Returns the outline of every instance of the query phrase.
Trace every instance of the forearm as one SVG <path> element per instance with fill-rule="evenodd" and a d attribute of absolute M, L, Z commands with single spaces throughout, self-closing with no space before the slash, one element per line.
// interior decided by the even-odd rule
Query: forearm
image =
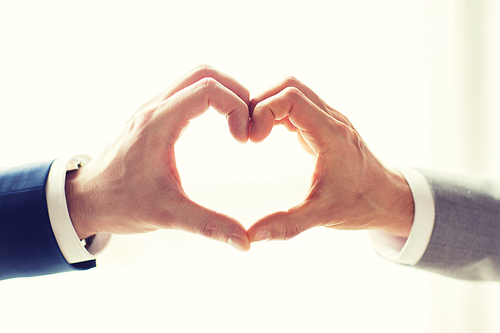
<path fill-rule="evenodd" d="M 77 228 L 78 224 L 73 220 L 74 214 L 71 214 L 69 203 L 77 204 L 81 198 L 75 198 L 68 193 L 68 183 L 78 172 L 79 166 L 86 165 L 92 160 L 88 155 L 76 155 L 71 157 L 62 158 L 55 160 L 50 171 L 46 187 L 47 199 L 47 203 L 51 225 L 59 247 L 66 260 L 71 264 L 94 260 L 96 255 L 106 246 L 110 238 L 110 234 L 99 234 L 92 238 L 92 244 L 87 243 L 85 248 L 80 240 L 85 239 L 95 234 L 91 234 L 81 237 L 82 233 Z"/>
<path fill-rule="evenodd" d="M 64 258 L 60 250 L 52 229 L 47 205 L 46 190 L 46 185 L 51 163 L 36 163 L 3 170 L 0 175 L 0 279 L 7 278 L 48 274 L 82 268 L 71 265 Z M 84 268 L 89 268 L 94 264 L 91 260 Z"/>
<path fill-rule="evenodd" d="M 500 184 L 496 182 L 462 177 L 457 177 L 423 170 L 422 172 L 431 187 L 435 203 L 435 220 L 432 236 L 425 252 L 416 267 L 459 279 L 474 280 L 489 280 L 500 281 Z"/>

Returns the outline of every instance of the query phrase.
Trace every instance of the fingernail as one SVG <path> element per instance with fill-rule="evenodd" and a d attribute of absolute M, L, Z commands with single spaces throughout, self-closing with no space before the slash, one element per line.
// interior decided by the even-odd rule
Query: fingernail
<path fill-rule="evenodd" d="M 236 236 L 232 236 L 228 239 L 227 243 L 232 246 L 236 249 L 243 252 L 244 250 L 242 244 L 242 242 L 240 238 Z"/>
<path fill-rule="evenodd" d="M 261 229 L 256 235 L 253 241 L 254 242 L 261 241 L 269 239 L 270 235 L 270 231 L 266 229 Z"/>

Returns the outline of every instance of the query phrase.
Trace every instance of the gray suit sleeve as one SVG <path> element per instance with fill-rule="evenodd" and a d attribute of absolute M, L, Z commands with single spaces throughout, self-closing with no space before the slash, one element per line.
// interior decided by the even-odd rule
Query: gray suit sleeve
<path fill-rule="evenodd" d="M 496 182 L 463 177 L 451 176 L 424 170 L 420 170 L 430 185 L 435 200 L 435 222 L 430 242 L 422 258 L 414 267 L 459 279 L 470 280 L 500 281 L 500 184 Z"/>

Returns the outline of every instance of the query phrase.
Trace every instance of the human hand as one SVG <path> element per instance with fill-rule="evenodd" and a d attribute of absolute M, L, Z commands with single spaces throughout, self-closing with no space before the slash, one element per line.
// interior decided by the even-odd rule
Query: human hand
<path fill-rule="evenodd" d="M 176 142 L 191 120 L 201 115 L 211 106 L 226 117 L 232 135 L 238 142 L 247 142 L 249 134 L 248 90 L 232 78 L 210 67 L 200 66 L 177 81 L 168 89 L 142 106 L 127 123 L 123 131 L 114 141 L 110 143 L 101 155 L 77 171 L 68 174 L 66 186 L 67 201 L 71 219 L 78 236 L 82 239 L 98 233 L 129 234 L 141 233 L 162 229 L 179 229 L 198 234 L 227 243 L 242 251 L 248 250 L 250 245 L 245 228 L 235 219 L 208 209 L 190 200 L 183 189 L 176 165 L 174 147 Z"/>
<path fill-rule="evenodd" d="M 276 212 L 261 219 L 248 229 L 249 238 L 253 242 L 267 239 L 272 240 L 284 240 L 289 239 L 310 228 L 318 226 L 347 230 L 376 229 L 382 230 L 398 236 L 407 237 L 411 229 L 413 218 L 413 199 L 409 188 L 404 178 L 398 172 L 388 169 L 372 154 L 363 140 L 345 116 L 329 106 L 310 89 L 295 78 L 287 78 L 250 101 L 250 107 L 252 122 L 251 141 L 260 142 L 269 135 L 274 125 L 283 124 L 290 130 L 296 132 L 300 143 L 309 152 L 317 157 L 311 181 L 310 189 L 303 201 L 285 212 Z"/>

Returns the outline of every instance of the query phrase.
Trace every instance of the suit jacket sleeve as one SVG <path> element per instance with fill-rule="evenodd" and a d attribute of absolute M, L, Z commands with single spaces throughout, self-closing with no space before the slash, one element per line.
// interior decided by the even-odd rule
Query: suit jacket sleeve
<path fill-rule="evenodd" d="M 45 186 L 52 162 L 41 162 L 18 167 L 0 170 L 0 279 L 34 276 L 81 269 L 87 269 L 95 266 L 95 260 L 74 264 L 68 264 L 60 251 L 52 230 L 47 209 Z"/>
<path fill-rule="evenodd" d="M 435 218 L 434 227 L 428 247 L 416 267 L 458 279 L 500 281 L 500 184 L 490 181 L 460 177 L 456 177 L 428 171 L 420 170 L 430 185 L 435 203 Z"/>

